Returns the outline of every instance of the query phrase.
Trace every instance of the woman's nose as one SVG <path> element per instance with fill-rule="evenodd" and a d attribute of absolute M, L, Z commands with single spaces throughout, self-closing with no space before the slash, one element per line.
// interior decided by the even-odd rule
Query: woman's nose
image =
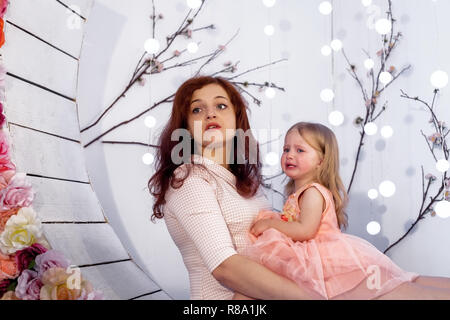
<path fill-rule="evenodd" d="M 207 119 L 216 118 L 215 112 L 214 108 L 207 108 Z"/>

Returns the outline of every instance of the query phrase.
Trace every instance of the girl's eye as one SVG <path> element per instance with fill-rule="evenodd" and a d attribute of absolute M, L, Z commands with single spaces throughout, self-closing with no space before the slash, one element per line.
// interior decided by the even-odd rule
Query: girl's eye
<path fill-rule="evenodd" d="M 299 148 L 298 150 L 297 148 L 297 152 L 303 152 L 303 150 Z"/>
<path fill-rule="evenodd" d="M 228 107 L 224 104 L 219 104 L 216 106 L 220 109 L 224 109 Z"/>
<path fill-rule="evenodd" d="M 285 152 L 289 152 L 289 150 L 290 149 L 286 148 L 282 150 Z"/>
<path fill-rule="evenodd" d="M 198 108 L 193 108 L 192 110 L 192 114 L 193 112 L 195 114 L 200 112 L 201 110 L 201 108 L 200 108 L 196 107 Z"/>

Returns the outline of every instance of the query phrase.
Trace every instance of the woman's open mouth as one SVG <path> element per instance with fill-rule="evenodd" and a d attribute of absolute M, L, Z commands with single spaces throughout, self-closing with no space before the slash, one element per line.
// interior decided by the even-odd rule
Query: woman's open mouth
<path fill-rule="evenodd" d="M 216 129 L 220 129 L 221 128 L 220 125 L 219 125 L 216 123 L 211 123 L 207 125 L 205 131 Z"/>

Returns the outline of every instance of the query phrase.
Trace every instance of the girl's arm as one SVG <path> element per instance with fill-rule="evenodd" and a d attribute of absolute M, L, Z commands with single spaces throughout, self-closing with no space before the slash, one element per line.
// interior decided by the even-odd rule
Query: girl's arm
<path fill-rule="evenodd" d="M 259 220 L 251 228 L 250 232 L 257 236 L 269 228 L 274 228 L 283 233 L 295 241 L 303 241 L 311 239 L 314 237 L 319 227 L 322 214 L 325 202 L 323 196 L 316 188 L 312 187 L 303 192 L 302 196 L 299 199 L 299 206 L 301 213 L 299 219 L 300 220 L 288 222 L 282 220 L 270 219 Z"/>
<path fill-rule="evenodd" d="M 236 254 L 228 258 L 219 265 L 212 273 L 215 278 L 223 285 L 235 291 L 256 299 L 273 300 L 300 300 L 323 299 L 321 296 L 314 292 L 301 287 L 294 282 L 275 273 L 258 263 L 242 255 Z"/>

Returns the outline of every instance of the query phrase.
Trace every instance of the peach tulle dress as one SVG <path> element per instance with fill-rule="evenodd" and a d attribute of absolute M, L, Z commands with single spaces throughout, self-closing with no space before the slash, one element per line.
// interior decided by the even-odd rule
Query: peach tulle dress
<path fill-rule="evenodd" d="M 317 233 L 312 239 L 305 241 L 295 241 L 273 228 L 267 229 L 257 238 L 249 233 L 249 237 L 252 244 L 243 253 L 277 273 L 291 279 L 304 288 L 313 290 L 327 299 L 373 299 L 385 294 L 404 282 L 413 281 L 417 278 L 418 274 L 404 271 L 371 244 L 365 240 L 355 236 L 341 232 L 338 226 L 332 193 L 325 187 L 317 183 L 312 183 L 302 187 L 289 197 L 284 206 L 281 214 L 276 212 L 265 210 L 260 211 L 255 221 L 261 219 L 273 218 L 291 221 L 301 214 L 298 204 L 298 198 L 308 187 L 316 187 L 324 197 L 326 204 Z"/>

